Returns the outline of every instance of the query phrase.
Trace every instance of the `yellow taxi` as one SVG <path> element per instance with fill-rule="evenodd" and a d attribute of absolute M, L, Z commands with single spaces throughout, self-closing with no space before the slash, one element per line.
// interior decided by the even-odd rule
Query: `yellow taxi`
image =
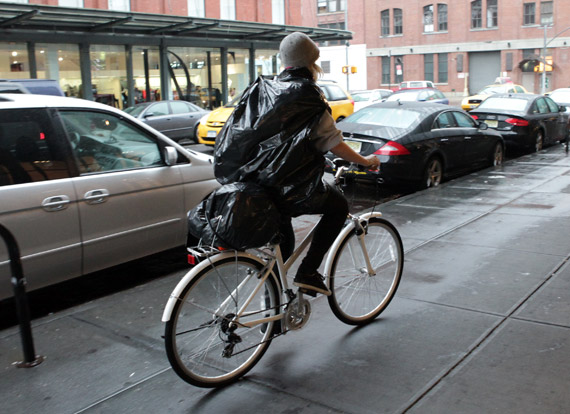
<path fill-rule="evenodd" d="M 503 84 L 497 84 L 489 85 L 484 88 L 475 95 L 467 97 L 462 100 L 461 107 L 464 111 L 469 111 L 479 106 L 479 104 L 490 96 L 494 94 L 501 93 L 528 93 L 526 89 L 522 86 L 511 83 L 505 83 Z"/>
<path fill-rule="evenodd" d="M 234 110 L 238 103 L 241 95 L 239 95 L 226 105 L 218 108 L 207 114 L 201 119 L 197 130 L 197 142 L 201 144 L 210 145 L 214 145 L 216 137 Z M 347 92 L 337 83 L 333 81 L 319 81 L 318 84 L 322 90 L 329 105 L 332 111 L 332 116 L 335 122 L 345 118 L 354 112 L 354 101 L 348 92 Z"/>

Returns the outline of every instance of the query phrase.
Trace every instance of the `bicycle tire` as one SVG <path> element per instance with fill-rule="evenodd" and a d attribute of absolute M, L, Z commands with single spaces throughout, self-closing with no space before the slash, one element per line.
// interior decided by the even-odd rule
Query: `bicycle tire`
<path fill-rule="evenodd" d="M 212 264 L 195 275 L 184 288 L 175 305 L 171 316 L 165 327 L 165 343 L 168 359 L 175 372 L 185 381 L 199 387 L 210 388 L 224 386 L 237 380 L 249 371 L 260 359 L 269 347 L 273 333 L 277 325 L 274 321 L 248 328 L 238 324 L 232 332 L 228 323 L 259 284 L 259 275 L 264 266 L 254 259 L 239 257 L 228 257 L 218 260 L 212 259 Z M 255 313 L 249 317 L 273 316 L 279 313 L 280 296 L 278 286 L 274 276 L 270 275 L 256 293 L 246 310 Z M 240 337 L 240 342 L 234 344 L 230 357 L 224 357 L 222 353 L 229 345 L 231 333 Z M 241 323 L 248 320 L 247 316 L 240 318 Z"/>
<path fill-rule="evenodd" d="M 400 235 L 394 226 L 383 218 L 372 217 L 366 226 L 365 241 L 372 266 L 377 273 L 373 276 L 369 276 L 367 272 L 363 254 L 355 230 L 347 233 L 334 254 L 330 275 L 330 288 L 332 293 L 328 298 L 331 309 L 337 318 L 343 322 L 352 325 L 364 325 L 372 321 L 385 310 L 393 298 L 399 285 L 403 269 L 404 255 L 403 246 Z"/>

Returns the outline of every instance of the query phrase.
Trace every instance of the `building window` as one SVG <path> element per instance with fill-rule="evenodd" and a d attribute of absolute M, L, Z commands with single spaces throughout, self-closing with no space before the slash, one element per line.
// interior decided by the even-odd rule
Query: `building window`
<path fill-rule="evenodd" d="M 345 10 L 345 0 L 317 0 L 317 13 L 329 13 L 343 11 Z"/>
<path fill-rule="evenodd" d="M 394 33 L 395 35 L 399 34 L 403 34 L 403 18 L 402 9 L 396 8 L 394 10 L 393 8 L 394 29 Z"/>
<path fill-rule="evenodd" d="M 447 31 L 448 29 L 448 8 L 447 4 L 438 4 L 438 31 Z"/>
<path fill-rule="evenodd" d="M 424 79 L 430 81 L 434 82 L 434 55 L 432 54 L 425 54 L 424 57 Z"/>
<path fill-rule="evenodd" d="M 388 9 L 381 11 L 381 34 L 382 36 L 386 36 L 390 35 L 390 26 L 389 11 Z"/>
<path fill-rule="evenodd" d="M 536 10 L 535 8 L 536 6 L 534 2 L 530 3 L 524 3 L 523 8 L 523 24 L 526 25 L 534 25 L 535 23 L 535 16 Z"/>
<path fill-rule="evenodd" d="M 57 4 L 61 7 L 65 7 L 82 8 L 84 7 L 84 3 L 83 0 L 59 0 Z M 28 1 L 24 2 L 27 3 L 27 2 Z"/>
<path fill-rule="evenodd" d="M 236 13 L 235 0 L 220 0 L 220 19 L 229 20 L 235 20 L 236 18 Z"/>
<path fill-rule="evenodd" d="M 197 17 L 205 17 L 205 11 L 204 0 L 188 0 L 188 16 Z"/>
<path fill-rule="evenodd" d="M 130 11 L 130 0 L 108 0 L 108 8 L 109 10 L 118 11 Z"/>
<path fill-rule="evenodd" d="M 346 30 L 345 27 L 345 23 L 343 22 L 336 22 L 338 23 L 320 24 L 317 26 L 321 28 L 326 28 L 340 30 Z M 317 42 L 321 46 L 325 46 L 344 45 L 346 41 L 340 40 L 336 40 L 332 41 L 323 41 Z"/>
<path fill-rule="evenodd" d="M 428 32 L 433 32 L 434 30 L 434 22 L 433 9 L 433 5 L 428 5 L 423 7 L 423 31 L 427 33 Z"/>
<path fill-rule="evenodd" d="M 382 84 L 390 84 L 391 82 L 390 67 L 390 56 L 383 56 L 382 59 Z"/>
<path fill-rule="evenodd" d="M 476 0 L 471 2 L 471 28 L 481 28 L 482 26 L 482 4 L 481 0 Z"/>
<path fill-rule="evenodd" d="M 497 0 L 487 0 L 487 27 L 491 28 L 492 27 L 497 27 L 498 25 L 498 13 Z"/>
<path fill-rule="evenodd" d="M 448 54 L 446 53 L 442 53 L 438 54 L 438 82 L 441 83 L 447 83 L 448 81 Z"/>
<path fill-rule="evenodd" d="M 285 24 L 285 15 L 284 0 L 272 0 L 272 23 L 275 24 Z"/>
<path fill-rule="evenodd" d="M 553 2 L 551 1 L 544 1 L 542 2 L 541 3 L 541 25 L 552 25 L 553 23 Z"/>

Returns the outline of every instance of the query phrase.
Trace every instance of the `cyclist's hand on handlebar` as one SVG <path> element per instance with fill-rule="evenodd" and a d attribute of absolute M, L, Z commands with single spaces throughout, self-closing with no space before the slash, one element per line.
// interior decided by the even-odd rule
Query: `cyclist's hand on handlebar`
<path fill-rule="evenodd" d="M 364 157 L 368 162 L 369 163 L 365 166 L 367 167 L 374 170 L 378 170 L 380 166 L 380 161 L 377 156 L 376 156 L 372 154 L 365 157 Z"/>

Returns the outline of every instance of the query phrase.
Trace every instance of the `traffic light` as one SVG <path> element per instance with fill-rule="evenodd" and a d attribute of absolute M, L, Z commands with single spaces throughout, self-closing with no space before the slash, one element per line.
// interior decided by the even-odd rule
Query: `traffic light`
<path fill-rule="evenodd" d="M 357 73 L 357 67 L 355 66 L 343 66 L 342 68 L 342 72 L 343 74 L 347 74 L 352 73 L 352 74 Z"/>
<path fill-rule="evenodd" d="M 347 66 L 343 66 L 342 69 L 342 73 L 347 74 L 349 73 L 349 68 L 351 67 Z"/>

